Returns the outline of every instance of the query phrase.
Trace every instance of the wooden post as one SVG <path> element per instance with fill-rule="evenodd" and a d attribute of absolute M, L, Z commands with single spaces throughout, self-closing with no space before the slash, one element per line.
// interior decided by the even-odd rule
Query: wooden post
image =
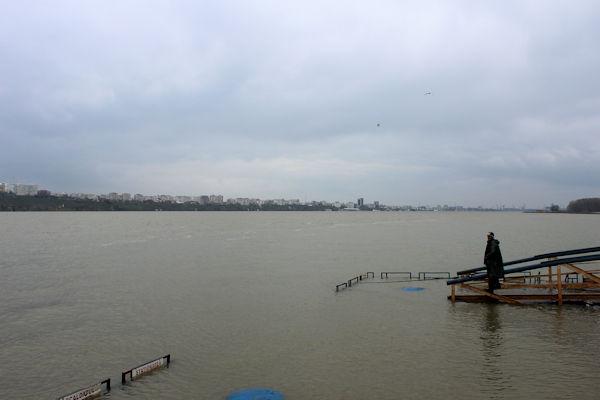
<path fill-rule="evenodd" d="M 550 265 L 548 268 L 548 285 L 549 297 L 549 301 L 552 302 L 553 300 L 553 292 L 552 273 L 552 268 Z M 549 258 L 548 260 L 553 260 L 553 258 Z"/>
<path fill-rule="evenodd" d="M 456 292 L 455 285 L 451 285 L 451 302 L 454 303 L 455 303 L 456 297 Z"/>
<path fill-rule="evenodd" d="M 562 305 L 563 301 L 562 294 L 562 286 L 561 271 L 561 267 L 559 264 L 557 267 L 557 286 L 558 300 L 558 304 L 561 305 Z"/>

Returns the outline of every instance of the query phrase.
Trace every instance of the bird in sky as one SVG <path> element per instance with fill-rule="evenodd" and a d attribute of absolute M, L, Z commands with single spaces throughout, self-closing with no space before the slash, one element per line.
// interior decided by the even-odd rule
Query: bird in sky
<path fill-rule="evenodd" d="M 380 127 L 380 123 L 377 123 L 377 127 Z"/>
<path fill-rule="evenodd" d="M 428 91 L 423 94 L 425 95 L 430 95 L 433 93 L 430 91 Z"/>

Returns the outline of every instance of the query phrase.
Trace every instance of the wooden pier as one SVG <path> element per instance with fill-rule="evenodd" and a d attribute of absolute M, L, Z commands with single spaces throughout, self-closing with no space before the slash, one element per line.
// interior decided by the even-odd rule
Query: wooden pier
<path fill-rule="evenodd" d="M 486 275 L 483 267 L 458 272 L 457 277 L 447 281 L 451 291 L 448 299 L 453 302 L 496 302 L 517 305 L 536 303 L 552 303 L 560 305 L 569 303 L 584 304 L 600 304 L 600 254 L 590 254 L 600 252 L 600 248 L 587 248 L 535 256 L 530 258 L 505 263 L 504 266 L 519 264 L 535 260 L 541 260 L 543 256 L 548 256 L 545 261 L 538 264 L 528 265 L 510 269 L 505 269 L 505 276 L 501 283 L 501 287 L 490 294 L 487 290 L 488 285 Z M 559 256 L 571 256 L 575 254 L 589 254 L 584 256 L 559 258 Z"/>

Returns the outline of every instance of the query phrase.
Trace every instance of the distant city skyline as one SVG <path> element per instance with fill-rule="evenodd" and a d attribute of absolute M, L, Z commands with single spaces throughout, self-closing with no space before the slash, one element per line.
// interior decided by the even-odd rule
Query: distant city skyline
<path fill-rule="evenodd" d="M 242 195 L 232 196 L 225 196 L 221 194 L 192 194 L 154 193 L 114 192 L 71 192 L 51 190 L 39 184 L 29 184 L 5 182 L 0 182 L 0 193 L 12 192 L 18 195 L 26 195 L 33 196 L 42 192 L 46 195 L 63 196 L 92 200 L 98 200 L 102 199 L 118 201 L 143 201 L 150 200 L 154 201 L 197 202 L 203 204 L 224 204 L 228 203 L 245 205 L 254 204 L 261 204 L 265 202 L 273 202 L 280 205 L 295 204 L 325 203 L 341 207 L 355 207 L 359 208 L 365 206 L 373 208 L 386 207 L 394 207 L 436 209 L 460 208 L 513 209 L 526 209 L 526 204 L 521 206 L 500 204 L 493 206 L 473 205 L 469 204 L 427 203 L 410 204 L 406 203 L 384 203 L 375 199 L 365 201 L 365 197 L 358 197 L 354 200 L 332 199 L 307 199 L 276 197 L 246 197 Z"/>
<path fill-rule="evenodd" d="M 387 1 L 350 4 L 338 0 L 312 1 L 204 2 L 174 1 L 118 2 L 57 0 L 52 2 L 6 2 L 0 15 L 0 137 L 0 178 L 13 182 L 38 182 L 63 192 L 208 193 L 257 198 L 352 199 L 363 196 L 389 204 L 464 204 L 491 207 L 504 204 L 540 208 L 552 203 L 564 206 L 572 199 L 600 196 L 600 74 L 600 3 L 592 1 L 558 2 L 527 0 L 516 2 L 469 2 Z"/>

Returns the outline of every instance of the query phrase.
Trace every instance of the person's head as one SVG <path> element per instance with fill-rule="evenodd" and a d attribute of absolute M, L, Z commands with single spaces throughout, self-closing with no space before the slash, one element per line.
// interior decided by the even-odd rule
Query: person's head
<path fill-rule="evenodd" d="M 488 232 L 487 235 L 487 239 L 489 240 L 494 239 L 494 233 L 492 232 Z"/>

